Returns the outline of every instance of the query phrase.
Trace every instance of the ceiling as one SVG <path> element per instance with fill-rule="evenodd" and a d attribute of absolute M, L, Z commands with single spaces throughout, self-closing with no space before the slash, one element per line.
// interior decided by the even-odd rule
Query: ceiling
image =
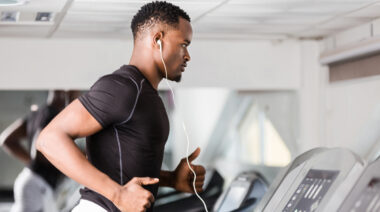
<path fill-rule="evenodd" d="M 305 38 L 314 39 L 323 37 L 363 23 L 367 23 L 374 19 L 380 17 L 380 1 L 366 0 L 172 0 L 171 2 L 183 8 L 191 16 L 194 33 L 194 37 L 201 38 L 240 39 L 272 39 Z M 10 7 L 0 7 L 0 14 L 9 11 L 19 11 L 18 22 L 0 22 L 0 37 L 22 37 L 53 38 L 105 38 L 130 39 L 132 35 L 130 31 L 130 23 L 133 16 L 141 6 L 150 1 L 134 0 L 32 0 L 26 5 Z M 38 12 L 52 12 L 52 21 L 34 21 Z"/>

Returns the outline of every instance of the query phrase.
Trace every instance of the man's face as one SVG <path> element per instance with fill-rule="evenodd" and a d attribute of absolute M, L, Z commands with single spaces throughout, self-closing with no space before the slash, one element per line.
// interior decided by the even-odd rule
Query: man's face
<path fill-rule="evenodd" d="M 179 23 L 178 28 L 169 30 L 163 39 L 162 49 L 163 53 L 163 57 L 167 68 L 168 74 L 168 79 L 174 81 L 178 82 L 181 80 L 182 72 L 184 72 L 188 61 L 190 61 L 190 56 L 187 47 L 189 46 L 192 39 L 192 28 L 189 22 L 183 18 L 179 18 Z M 161 69 L 163 70 L 163 75 L 165 78 L 165 69 Z"/>

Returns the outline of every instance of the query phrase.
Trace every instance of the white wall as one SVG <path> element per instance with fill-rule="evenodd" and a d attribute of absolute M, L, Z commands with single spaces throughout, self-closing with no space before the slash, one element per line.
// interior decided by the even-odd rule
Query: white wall
<path fill-rule="evenodd" d="M 111 40 L 59 39 L 48 40 L 32 39 L 0 39 L 0 89 L 33 89 L 68 88 L 87 89 L 99 77 L 115 70 L 123 64 L 128 63 L 132 49 L 132 41 Z M 266 89 L 297 89 L 299 85 L 299 45 L 297 41 L 275 42 L 267 41 L 195 40 L 189 49 L 192 59 L 184 75 L 180 87 L 220 87 L 261 90 Z"/>
<path fill-rule="evenodd" d="M 380 100 L 379 96 L 380 90 L 380 76 L 374 76 L 357 79 L 348 80 L 337 82 L 329 83 L 326 76 L 324 80 L 324 85 L 321 89 L 322 93 L 322 111 L 321 116 L 326 118 L 321 125 L 322 127 L 320 135 L 324 140 L 323 144 L 327 146 L 335 146 L 346 147 L 357 153 L 365 158 L 371 157 L 376 152 L 380 152 Z M 341 32 L 322 41 L 321 52 L 328 51 L 354 45 L 380 36 L 380 19 L 370 22 Z M 321 67 L 321 75 L 328 76 L 328 69 Z"/>
<path fill-rule="evenodd" d="M 183 129 L 183 123 L 185 123 L 186 128 L 189 138 L 189 154 L 199 146 L 202 150 L 206 150 L 206 146 L 215 127 L 223 109 L 230 91 L 226 89 L 216 88 L 203 89 L 199 88 L 197 89 L 180 89 L 176 90 L 175 95 L 176 108 L 174 114 L 174 119 L 171 125 L 171 130 L 173 134 L 173 150 L 174 148 L 173 163 L 175 164 L 186 155 L 187 143 L 186 135 Z M 202 154 L 208 154 L 203 151 Z"/>
<path fill-rule="evenodd" d="M 369 77 L 364 79 L 352 80 L 339 83 L 330 84 L 327 88 L 326 103 L 326 123 L 325 127 L 326 131 L 327 146 L 341 146 L 348 147 L 365 158 L 371 151 L 376 142 L 380 142 L 380 117 L 377 115 L 380 108 L 380 100 L 379 96 L 380 90 L 380 76 L 376 77 Z"/>
<path fill-rule="evenodd" d="M 32 89 L 69 88 L 86 89 L 101 76 L 115 70 L 123 64 L 128 63 L 130 53 L 132 46 L 130 42 L 121 41 L 83 40 L 70 40 L 8 39 L 0 39 L 0 89 Z"/>
<path fill-rule="evenodd" d="M 328 67 L 319 65 L 319 55 L 324 51 L 342 47 L 354 44 L 368 38 L 362 36 L 368 33 L 359 30 L 368 30 L 368 24 L 365 25 L 356 27 L 324 40 L 320 42 L 316 41 L 300 41 L 300 88 L 298 89 L 299 107 L 299 130 L 300 134 L 297 143 L 299 154 L 307 150 L 318 146 L 337 147 L 345 147 L 350 149 L 364 158 L 373 157 L 380 152 L 380 76 L 375 76 L 338 82 L 330 83 L 328 76 Z M 334 40 L 333 44 L 330 39 Z"/>
<path fill-rule="evenodd" d="M 300 134 L 297 143 L 299 154 L 309 149 L 320 146 L 325 146 L 326 142 L 324 138 L 324 117 L 323 113 L 324 109 L 324 100 L 326 81 L 327 81 L 326 72 L 323 72 L 319 63 L 319 53 L 320 49 L 318 41 L 302 41 L 301 44 L 300 64 L 301 68 L 301 83 L 299 91 L 298 89 L 299 105 L 300 110 L 299 113 L 299 122 L 300 128 L 299 130 Z"/>
<path fill-rule="evenodd" d="M 219 40 L 215 41 L 211 40 L 201 40 L 193 42 L 189 50 L 192 57 L 188 70 L 184 74 L 182 86 L 188 86 L 225 87 L 239 89 L 263 90 L 270 89 L 297 89 L 299 86 L 299 43 L 296 41 L 276 42 L 266 41 L 247 41 Z"/>

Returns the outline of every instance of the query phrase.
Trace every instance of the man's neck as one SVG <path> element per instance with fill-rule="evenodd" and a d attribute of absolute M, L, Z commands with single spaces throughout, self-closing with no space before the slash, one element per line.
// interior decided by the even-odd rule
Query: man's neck
<path fill-rule="evenodd" d="M 139 54 L 134 51 L 129 62 L 130 65 L 136 66 L 139 70 L 147 79 L 150 83 L 156 90 L 158 89 L 158 85 L 162 79 L 162 76 L 159 75 L 159 72 L 152 59 L 151 56 L 147 57 L 149 56 L 143 54 Z"/>

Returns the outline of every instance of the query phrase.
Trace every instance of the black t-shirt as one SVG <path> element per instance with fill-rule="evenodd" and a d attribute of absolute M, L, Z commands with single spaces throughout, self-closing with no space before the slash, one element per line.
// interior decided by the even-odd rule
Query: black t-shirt
<path fill-rule="evenodd" d="M 31 113 L 27 116 L 26 121 L 26 127 L 27 139 L 29 143 L 31 149 L 37 137 L 37 133 L 38 133 L 57 115 L 59 111 L 53 107 L 46 105 L 42 105 L 38 110 Z M 53 188 L 55 188 L 59 179 L 63 174 L 50 163 L 43 155 L 38 150 L 35 158 L 34 157 L 28 167 L 35 173 L 39 175 Z"/>
<path fill-rule="evenodd" d="M 169 123 L 166 111 L 162 101 L 157 92 L 151 85 L 141 72 L 135 66 L 125 65 L 110 75 L 103 76 L 91 87 L 90 91 L 79 97 L 79 100 L 92 116 L 102 125 L 103 129 L 95 134 L 86 138 L 86 150 L 89 161 L 98 169 L 109 176 L 113 180 L 123 186 L 134 177 L 152 177 L 159 178 L 162 163 L 165 144 L 169 133 Z M 109 211 L 119 211 L 112 202 L 101 195 L 87 188 L 85 188 L 80 191 L 82 198 L 94 202 Z M 145 186 L 155 197 L 157 193 L 158 185 L 152 185 L 150 186 Z M 148 211 L 153 211 L 151 207 Z"/>

